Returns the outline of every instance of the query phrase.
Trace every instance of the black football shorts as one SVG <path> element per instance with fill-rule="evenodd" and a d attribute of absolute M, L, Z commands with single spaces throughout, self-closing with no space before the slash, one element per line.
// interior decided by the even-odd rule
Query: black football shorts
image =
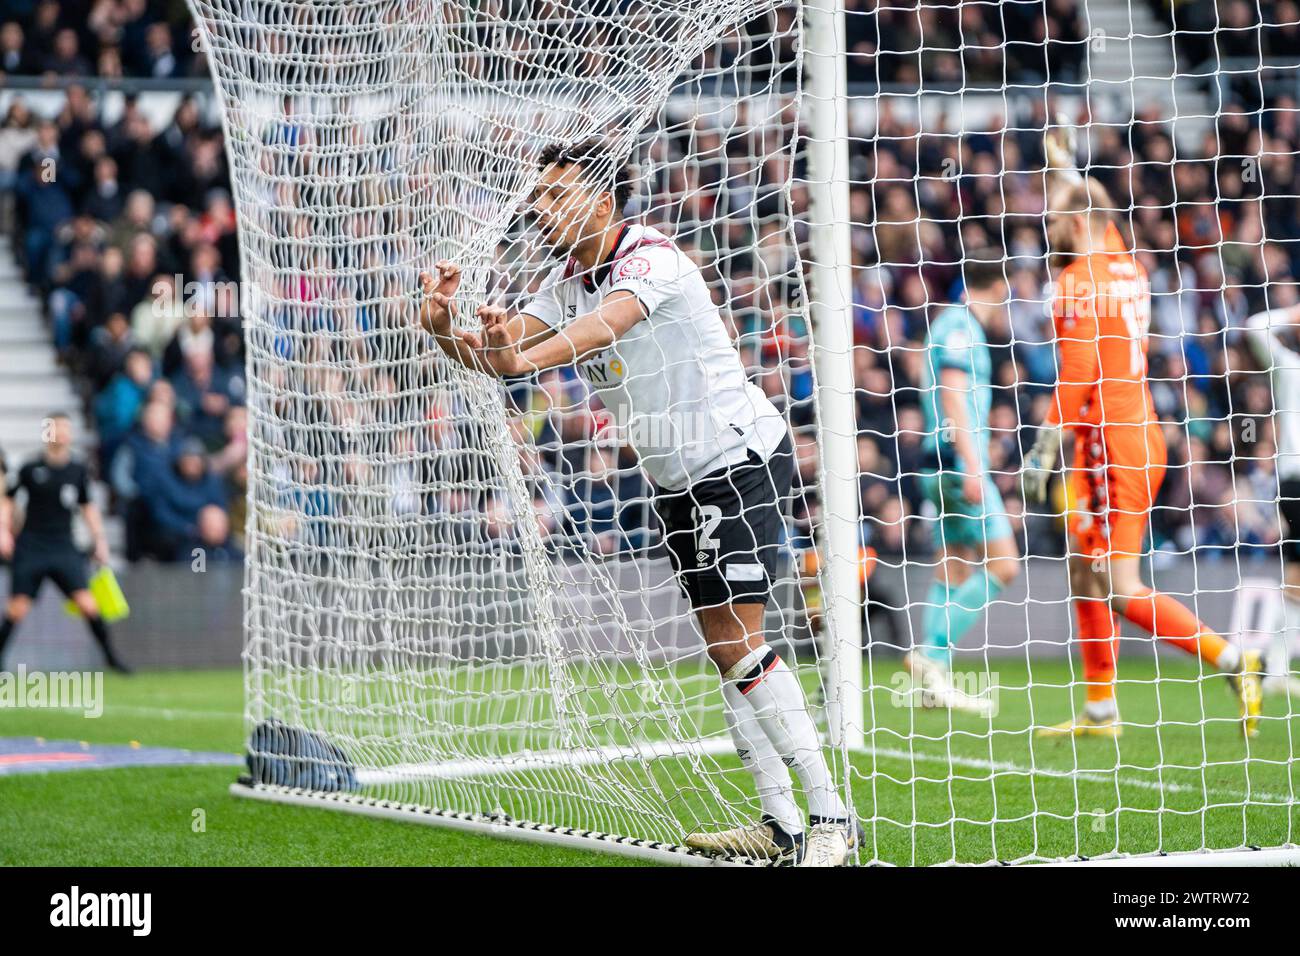
<path fill-rule="evenodd" d="M 766 462 L 751 451 L 747 461 L 716 472 L 681 490 L 659 492 L 654 505 L 663 526 L 665 541 L 681 590 L 695 609 L 735 603 L 766 603 L 777 571 L 778 552 L 783 540 L 783 509 L 791 493 L 794 468 L 793 448 L 788 434 Z"/>

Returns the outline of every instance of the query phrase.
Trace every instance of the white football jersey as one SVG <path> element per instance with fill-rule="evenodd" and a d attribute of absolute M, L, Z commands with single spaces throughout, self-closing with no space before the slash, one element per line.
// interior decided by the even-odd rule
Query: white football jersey
<path fill-rule="evenodd" d="M 616 291 L 627 290 L 638 298 L 648 314 L 608 349 L 580 364 L 579 370 L 596 391 L 626 439 L 637 450 L 642 466 L 659 487 L 677 491 L 713 472 L 745 461 L 750 450 L 766 461 L 786 433 L 785 421 L 760 388 L 750 383 L 699 268 L 672 241 L 653 228 L 632 224 L 625 227 L 610 257 L 594 272 L 583 273 L 575 259 L 554 268 L 535 297 L 519 310 L 559 330 L 581 316 L 595 311 L 602 299 Z"/>
<path fill-rule="evenodd" d="M 1280 479 L 1300 479 L 1300 353 L 1288 347 L 1278 333 L 1288 327 L 1287 309 L 1257 313 L 1247 320 L 1245 331 L 1246 341 L 1260 362 L 1270 374 L 1272 382 L 1276 444 L 1276 471 Z"/>

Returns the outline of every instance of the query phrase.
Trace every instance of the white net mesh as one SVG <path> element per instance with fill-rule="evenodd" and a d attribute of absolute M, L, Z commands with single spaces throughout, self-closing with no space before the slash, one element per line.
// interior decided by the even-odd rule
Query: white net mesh
<path fill-rule="evenodd" d="M 564 370 L 501 386 L 452 364 L 417 331 L 414 277 L 444 256 L 462 265 L 461 322 L 483 301 L 525 302 L 549 266 L 518 211 L 537 180 L 540 150 L 599 134 L 639 172 L 628 218 L 658 227 L 700 264 L 749 374 L 788 419 L 798 465 L 766 627 L 816 704 L 853 686 L 809 625 L 823 586 L 827 522 L 859 520 L 823 505 L 836 478 L 858 482 L 868 635 L 863 728 L 867 739 L 841 769 L 867 838 L 859 859 L 899 863 L 985 862 L 1292 845 L 1296 837 L 1295 678 L 1290 659 L 1300 612 L 1277 596 L 1297 531 L 1284 519 L 1300 495 L 1291 330 L 1300 264 L 1296 5 L 1289 3 L 1166 4 L 1136 0 L 949 2 L 844 0 L 842 63 L 810 47 L 807 29 L 831 4 L 616 2 L 192 2 L 223 98 L 244 251 L 252 439 L 248 597 L 248 715 L 321 731 L 357 761 L 364 793 L 379 799 L 678 843 L 686 832 L 755 820 L 753 785 L 729 751 L 716 675 L 671 576 L 646 474 L 586 383 Z M 1042 507 L 1021 497 L 1022 467 L 1068 374 L 1047 232 L 1054 191 L 1073 167 L 1108 190 L 1125 258 L 1149 276 L 1151 327 L 1114 335 L 1136 356 L 1168 465 L 1151 501 L 1071 499 L 1102 525 L 1125 511 L 1139 521 L 1140 577 L 1187 611 L 1120 591 L 1111 565 L 1085 621 L 1069 559 L 1095 556 L 1066 530 L 1067 486 L 1092 494 L 1076 467 Z M 976 322 L 988 351 L 957 345 L 968 378 L 957 383 L 979 464 L 941 457 L 955 427 L 937 412 L 942 323 Z M 1243 739 L 1238 703 L 1218 670 L 1257 648 L 1266 652 L 1259 736 Z M 818 278 L 851 286 L 852 343 L 828 352 L 806 309 L 838 299 Z M 991 253 L 1011 301 L 989 315 L 945 319 Z M 852 379 L 855 420 L 828 420 L 809 356 Z M 1043 136 L 1061 113 L 1079 137 L 1063 169 L 1048 174 Z M 951 520 L 979 473 L 992 521 Z M 929 648 L 947 676 L 936 684 L 899 653 Z M 847 163 L 809 164 L 847 123 Z M 1150 472 L 1155 460 L 1111 461 L 1106 451 L 1091 467 Z M 812 225 L 811 196 L 844 201 Z M 1101 727 L 1043 735 L 1086 716 Z M 1101 364 L 1082 385 L 1106 387 Z M 1118 652 L 1113 683 L 1102 647 Z M 1104 683 L 1119 706 L 1106 718 Z"/>
<path fill-rule="evenodd" d="M 1273 443 L 1295 421 L 1285 353 L 1248 347 L 1250 315 L 1297 302 L 1297 12 L 1294 3 L 1091 1 L 1003 3 L 848 2 L 847 30 L 857 378 L 864 522 L 880 563 L 870 583 L 871 685 L 866 723 L 871 764 L 854 763 L 855 795 L 877 857 L 900 863 L 980 862 L 1287 845 L 1296 840 L 1294 608 L 1285 619 L 1277 586 L 1298 529 L 1285 523 L 1291 454 Z M 1074 255 L 1052 263 L 1046 225 L 1060 174 L 1045 175 L 1044 130 L 1059 123 L 1078 135 L 1066 162 L 1108 193 L 1123 255 L 1094 259 L 1093 289 L 1104 289 L 1102 271 L 1123 268 L 1132 288 L 1060 299 Z M 1042 506 L 1023 499 L 1021 470 L 1059 396 L 1076 454 Z M 897 669 L 896 652 L 912 646 L 950 662 L 948 700 L 985 693 L 991 713 L 932 706 Z M 1268 649 L 1259 736 L 1243 740 L 1238 700 L 1220 670 L 1232 667 L 1239 647 Z M 972 264 L 989 250 L 1009 288 L 1009 306 L 968 322 L 949 305 L 962 301 Z M 926 411 L 935 385 L 951 369 L 964 423 Z M 1107 555 L 1141 554 L 1131 589 Z M 1280 342 L 1293 343 L 1294 313 L 1271 313 Z M 973 440 L 975 464 L 967 464 L 953 432 Z M 1151 429 L 1156 437 L 1135 447 L 1125 434 Z M 1072 208 L 1101 210 L 1096 192 Z"/>
<path fill-rule="evenodd" d="M 415 276 L 445 257 L 464 269 L 457 304 L 466 324 L 480 302 L 523 302 L 549 267 L 519 213 L 537 181 L 542 147 L 604 135 L 611 163 L 630 159 L 641 171 L 631 213 L 668 234 L 703 267 L 752 374 L 805 435 L 812 424 L 806 329 L 790 211 L 797 96 L 794 13 L 760 2 L 696 3 L 528 2 L 194 3 L 224 105 L 244 264 L 251 442 L 246 651 L 249 725 L 271 716 L 325 734 L 354 760 L 368 796 L 677 843 L 687 831 L 750 823 L 756 814 L 729 752 L 717 678 L 672 574 L 638 460 L 582 379 L 560 370 L 508 386 L 449 362 L 418 328 Z M 769 617 L 770 640 L 799 643 L 811 688 L 818 679 L 795 558 L 812 543 L 803 498 L 783 502 L 791 521 Z"/>

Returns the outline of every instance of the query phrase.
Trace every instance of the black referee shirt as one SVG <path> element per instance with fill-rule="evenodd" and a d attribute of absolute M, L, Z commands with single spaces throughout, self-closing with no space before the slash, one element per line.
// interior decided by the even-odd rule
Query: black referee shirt
<path fill-rule="evenodd" d="M 88 473 L 84 465 L 73 459 L 60 466 L 52 466 L 42 458 L 26 463 L 12 479 L 7 490 L 10 497 L 15 497 L 19 490 L 26 490 L 27 498 L 21 537 L 25 543 L 57 548 L 74 546 L 72 531 L 74 514 L 89 501 Z"/>

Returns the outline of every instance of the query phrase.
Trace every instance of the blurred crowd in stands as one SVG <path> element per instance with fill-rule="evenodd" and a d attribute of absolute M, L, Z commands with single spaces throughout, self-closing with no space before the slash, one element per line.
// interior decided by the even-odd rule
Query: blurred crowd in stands
<path fill-rule="evenodd" d="M 28 282 L 39 293 L 60 357 L 82 384 L 98 435 L 97 466 L 128 526 L 128 557 L 188 561 L 194 547 L 235 559 L 241 550 L 247 438 L 240 322 L 224 298 L 240 274 L 221 132 L 188 97 L 159 129 L 128 95 L 122 115 L 105 124 L 97 98 L 73 85 L 57 118 L 38 118 L 16 96 L 0 126 L 0 194 Z M 913 98 L 879 98 L 876 116 L 851 128 L 854 355 L 863 540 L 887 560 L 932 554 L 933 514 L 917 487 L 923 424 L 918 390 L 927 324 L 938 306 L 960 295 L 959 262 L 969 250 L 1004 249 L 1012 301 L 1002 326 L 989 329 L 997 394 L 992 415 L 994 476 L 1029 553 L 1061 554 L 1060 525 L 1045 515 L 1026 515 L 1015 476 L 1050 396 L 1056 373 L 1043 226 L 1042 131 L 1055 110 L 1042 93 L 1043 82 L 1083 83 L 1086 33 L 1073 2 L 1053 0 L 928 8 L 847 0 L 850 81 L 999 87 L 1013 74 L 1026 95 L 1003 95 L 984 132 L 959 136 L 955 111 L 945 126 L 918 128 Z M 1292 89 L 1256 83 L 1256 102 L 1230 97 L 1195 148 L 1174 144 L 1172 127 L 1154 103 L 1124 125 L 1093 124 L 1079 156 L 1127 209 L 1122 229 L 1152 278 L 1150 381 L 1170 448 L 1170 465 L 1151 531 L 1157 549 L 1263 556 L 1278 540 L 1270 381 L 1241 343 L 1238 330 L 1251 311 L 1294 303 L 1300 266 L 1300 115 Z M 798 259 L 782 228 L 787 164 L 778 135 L 696 126 L 655 141 L 640 206 L 651 222 L 672 231 L 731 297 L 725 313 L 755 381 L 785 404 L 795 428 L 801 492 L 794 533 L 804 539 L 817 510 L 818 452 L 811 419 L 812 374 L 798 295 Z M 655 540 L 647 484 L 629 447 L 603 440 L 602 412 L 570 369 L 510 388 L 526 473 L 556 478 L 533 486 L 542 529 L 602 553 L 633 551 Z M 0 71 L 178 77 L 194 70 L 183 9 L 145 0 L 10 2 L 0 33 Z M 312 461 L 292 465 L 297 504 L 316 520 L 335 512 Z M 1265 9 L 1265 47 L 1295 39 L 1296 3 L 1284 0 Z M 393 491 L 392 510 L 433 508 L 432 497 Z M 1261 5 L 1222 0 L 1219 15 L 1232 19 Z M 1207 51 L 1180 46 L 1181 64 L 1202 63 Z M 506 520 L 502 502 L 486 502 L 489 523 Z"/>
<path fill-rule="evenodd" d="M 0 72 L 17 75 L 53 75 L 61 77 L 136 77 L 160 79 L 204 75 L 206 67 L 194 53 L 191 18 L 184 0 L 5 0 L 0 12 Z"/>
<path fill-rule="evenodd" d="M 1216 3 L 1184 0 L 1146 0 L 1156 18 L 1174 32 L 1180 70 L 1191 73 L 1236 73 L 1242 88 L 1259 87 L 1253 69 L 1261 60 L 1282 67 L 1293 67 L 1300 52 L 1300 5 L 1293 0 L 1220 0 Z"/>
<path fill-rule="evenodd" d="M 904 0 L 845 0 L 847 75 L 850 83 L 888 83 L 923 89 L 1001 88 L 1009 77 L 1026 86 L 1047 82 L 1077 84 L 1085 80 L 1085 23 L 1076 0 L 1006 0 L 996 3 L 915 3 Z"/>
<path fill-rule="evenodd" d="M 246 443 L 242 343 L 238 318 L 216 309 L 218 293 L 239 276 L 235 226 L 220 128 L 203 122 L 194 100 L 184 99 L 167 125 L 156 129 L 132 96 L 112 123 L 104 122 L 100 101 L 83 86 L 73 85 L 55 117 L 35 116 L 21 95 L 14 96 L 0 125 L 0 189 L 6 225 L 30 286 L 41 299 L 59 357 L 80 385 L 98 437 L 94 463 L 126 524 L 127 557 L 188 561 L 199 546 L 211 561 L 239 556 Z M 0 71 L 16 74 L 176 77 L 190 61 L 185 5 L 127 0 L 89 3 L 9 0 L 0 29 Z M 176 276 L 184 276 L 185 289 L 175 290 Z"/>
<path fill-rule="evenodd" d="M 1144 108 L 1132 128 L 1094 124 L 1092 132 L 1093 173 L 1127 214 L 1121 227 L 1151 278 L 1153 314 L 1149 342 L 1149 380 L 1170 448 L 1170 465 L 1152 525 L 1155 546 L 1178 550 L 1272 544 L 1277 540 L 1271 390 L 1267 376 L 1244 348 L 1238 330 L 1251 312 L 1294 304 L 1300 267 L 1300 185 L 1295 164 L 1300 147 L 1300 114 L 1291 95 L 1276 95 L 1261 118 L 1228 104 L 1196 149 L 1176 148 L 1157 107 Z M 993 470 L 1011 511 L 1022 511 L 1015 474 L 1033 431 L 1015 426 L 1040 422 L 1056 375 L 1052 328 L 1046 309 L 1042 174 L 1041 132 L 1046 112 L 1039 101 L 1003 128 L 964 138 L 920 133 L 914 123 L 886 107 L 876 128 L 857 140 L 855 180 L 874 184 L 853 189 L 854 218 L 854 229 L 857 325 L 861 460 L 878 466 L 864 470 L 864 497 L 882 549 L 901 551 L 909 523 L 896 520 L 925 508 L 907 474 L 916 470 L 920 349 L 933 303 L 955 296 L 956 265 L 965 250 L 1004 248 L 1013 300 L 1004 327 L 990 329 L 995 383 Z"/>

